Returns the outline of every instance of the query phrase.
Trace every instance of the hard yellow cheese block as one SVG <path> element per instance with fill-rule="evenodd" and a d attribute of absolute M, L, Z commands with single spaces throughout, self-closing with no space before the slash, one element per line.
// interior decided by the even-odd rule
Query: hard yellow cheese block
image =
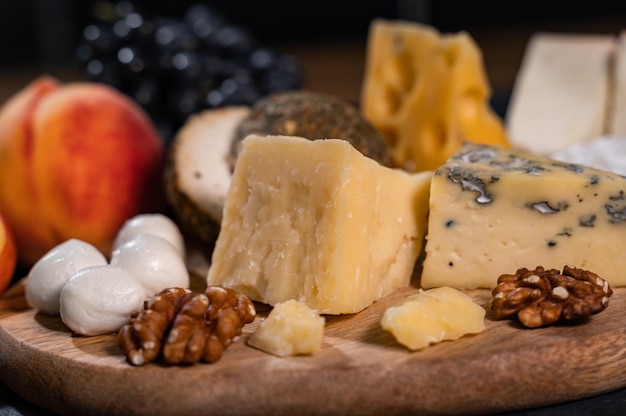
<path fill-rule="evenodd" d="M 305 305 L 292 299 L 276 305 L 269 314 L 259 325 L 256 331 L 249 337 L 248 345 L 280 357 L 289 356 L 313 354 L 321 349 L 324 331 L 325 319 L 316 312 Z"/>
<path fill-rule="evenodd" d="M 412 350 L 418 350 L 435 343 L 447 340 L 455 340 L 467 334 L 473 334 L 481 332 L 484 328 L 485 309 L 474 302 L 471 297 L 459 290 L 448 287 L 441 287 L 425 291 L 421 290 L 416 294 L 410 296 L 398 304 L 386 309 L 381 319 L 381 326 L 386 330 L 392 333 L 398 342 Z"/>
<path fill-rule="evenodd" d="M 366 63 L 361 98 L 361 106 L 364 116 L 379 129 L 392 147 L 394 162 L 399 166 L 410 171 L 434 170 L 453 154 L 464 141 L 508 146 L 503 123 L 491 109 L 488 103 L 491 93 L 483 66 L 481 51 L 467 32 L 443 35 L 430 26 L 412 22 L 375 19 L 370 26 L 366 55 Z"/>
<path fill-rule="evenodd" d="M 594 272 L 614 286 L 626 286 L 626 177 L 578 165 L 561 162 L 499 147 L 466 143 L 459 151 L 434 173 L 431 186 L 428 232 L 421 281 L 422 288 L 448 286 L 459 288 L 494 288 L 500 274 L 515 273 L 520 266 L 532 269 L 538 266 L 560 269 L 566 264 Z"/>
<path fill-rule="evenodd" d="M 334 139 L 312 141 L 298 137 L 278 136 L 264 137 L 252 135 L 243 140 L 243 148 L 237 160 L 225 205 L 223 222 L 212 257 L 207 279 L 208 284 L 227 286 L 255 300 L 272 305 L 292 299 L 299 301 L 323 314 L 338 314 L 358 312 L 380 298 L 409 283 L 426 228 L 430 180 L 432 173 L 410 174 L 401 170 L 384 167 L 360 153 L 346 141 Z"/>

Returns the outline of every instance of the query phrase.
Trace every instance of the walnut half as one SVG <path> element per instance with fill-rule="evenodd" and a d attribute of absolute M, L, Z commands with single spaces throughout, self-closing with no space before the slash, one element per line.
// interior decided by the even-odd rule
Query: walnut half
<path fill-rule="evenodd" d="M 499 277 L 497 286 L 492 290 L 492 296 L 487 306 L 495 318 L 500 319 L 517 317 L 524 326 L 531 328 L 549 326 L 561 320 L 570 321 L 580 319 L 600 312 L 608 306 L 608 300 L 613 292 L 608 282 L 592 272 L 565 265 L 562 273 L 555 269 L 546 270 L 539 266 L 532 270 L 521 268 L 514 274 L 504 274 Z"/>
<path fill-rule="evenodd" d="M 138 366 L 157 359 L 160 353 L 167 364 L 191 364 L 202 361 L 212 363 L 220 359 L 223 352 L 241 332 L 243 326 L 253 321 L 256 315 L 254 304 L 245 296 L 227 288 L 216 286 L 208 286 L 204 294 L 196 294 L 187 289 L 177 288 L 164 289 L 146 301 L 143 310 L 131 316 L 131 322 L 118 332 L 117 343 L 131 364 Z"/>

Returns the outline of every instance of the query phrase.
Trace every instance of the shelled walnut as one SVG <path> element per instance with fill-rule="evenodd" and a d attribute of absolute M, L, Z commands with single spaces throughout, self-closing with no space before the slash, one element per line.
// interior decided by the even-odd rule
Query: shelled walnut
<path fill-rule="evenodd" d="M 178 299 L 192 292 L 188 289 L 180 288 L 168 288 L 156 294 L 144 302 L 144 310 L 131 315 L 131 322 L 120 329 L 117 339 L 118 346 L 123 350 L 129 362 L 135 365 L 142 365 L 156 359 L 161 350 L 163 340 L 176 313 Z"/>
<path fill-rule="evenodd" d="M 210 285 L 203 294 L 196 294 L 187 289 L 177 288 L 164 289 L 146 301 L 143 310 L 131 316 L 131 322 L 123 327 L 118 334 L 117 343 L 131 364 L 138 366 L 156 360 L 160 353 L 167 364 L 193 364 L 201 361 L 212 363 L 220 359 L 224 351 L 241 332 L 244 325 L 253 321 L 256 315 L 255 306 L 247 297 L 227 288 Z"/>
<path fill-rule="evenodd" d="M 580 319 L 600 312 L 608 306 L 608 300 L 613 292 L 608 282 L 592 272 L 565 265 L 562 273 L 555 269 L 546 270 L 539 266 L 532 270 L 521 268 L 514 274 L 504 274 L 499 277 L 497 286 L 492 291 L 493 296 L 488 303 L 488 308 L 496 319 L 512 318 L 517 317 L 524 326 L 534 328 L 552 325 L 560 320 L 570 321 Z"/>

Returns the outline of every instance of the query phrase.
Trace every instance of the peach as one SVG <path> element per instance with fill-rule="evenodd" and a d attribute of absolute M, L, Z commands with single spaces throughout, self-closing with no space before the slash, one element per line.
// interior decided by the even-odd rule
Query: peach
<path fill-rule="evenodd" d="M 64 83 L 47 75 L 36 79 L 4 103 L 0 110 L 0 208 L 14 233 L 20 263 L 30 267 L 49 250 L 70 238 L 86 241 L 108 255 L 117 232 L 126 220 L 140 213 L 157 212 L 165 208 L 161 182 L 164 146 L 153 123 L 139 105 L 117 90 L 102 84 L 87 82 Z"/>
<path fill-rule="evenodd" d="M 17 254 L 15 242 L 11 230 L 1 214 L 0 215 L 0 296 L 8 286 L 12 278 L 15 271 L 17 260 Z"/>

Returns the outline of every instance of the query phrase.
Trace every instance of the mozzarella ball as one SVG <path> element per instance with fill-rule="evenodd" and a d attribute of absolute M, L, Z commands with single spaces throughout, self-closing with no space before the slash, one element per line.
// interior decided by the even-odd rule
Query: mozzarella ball
<path fill-rule="evenodd" d="M 89 266 L 106 265 L 108 261 L 103 254 L 92 245 L 84 241 L 76 239 L 70 239 L 58 245 L 49 251 L 33 265 L 27 277 L 25 293 L 27 302 L 31 307 L 36 308 L 41 312 L 52 315 L 59 315 L 61 289 L 66 281 L 77 271 Z"/>
<path fill-rule="evenodd" d="M 156 213 L 154 214 L 139 214 L 126 221 L 117 233 L 113 246 L 114 251 L 123 244 L 141 234 L 152 234 L 163 238 L 175 246 L 181 256 L 185 257 L 185 247 L 183 235 L 174 221 L 163 214 Z"/>
<path fill-rule="evenodd" d="M 111 265 L 126 269 L 145 289 L 151 295 L 169 287 L 177 287 L 190 288 L 190 277 L 185 262 L 174 246 L 161 237 L 149 234 L 140 234 L 113 251 L 111 258 Z"/>
<path fill-rule="evenodd" d="M 112 333 L 118 331 L 121 327 L 130 322 L 130 317 L 132 313 L 143 309 L 143 303 L 147 295 L 142 285 L 134 279 L 128 271 L 118 267 L 108 265 L 104 266 L 94 266 L 82 269 L 73 274 L 62 288 L 60 299 L 60 313 L 62 321 L 73 331 L 78 334 L 90 336 Z"/>

